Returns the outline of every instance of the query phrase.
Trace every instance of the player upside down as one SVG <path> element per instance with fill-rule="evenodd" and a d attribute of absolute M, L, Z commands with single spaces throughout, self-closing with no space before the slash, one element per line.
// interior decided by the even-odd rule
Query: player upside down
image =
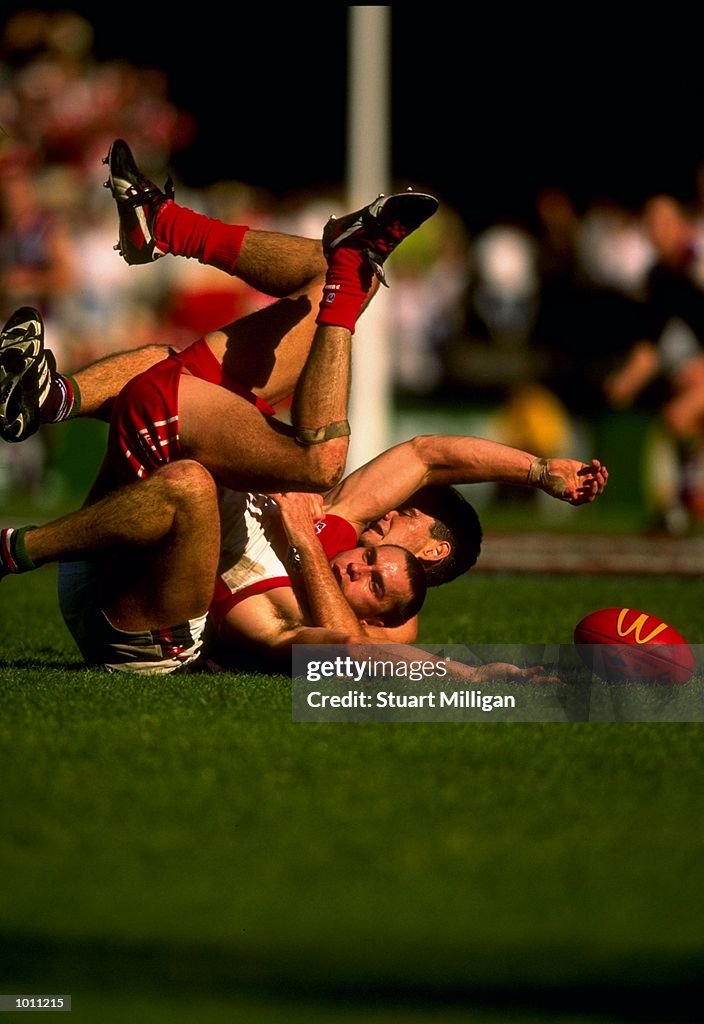
<path fill-rule="evenodd" d="M 597 461 L 539 460 L 526 453 L 475 438 L 418 438 L 390 450 L 339 484 L 347 448 L 346 411 L 351 340 L 356 321 L 374 291 L 389 252 L 435 210 L 436 200 L 412 192 L 382 200 L 326 226 L 322 242 L 219 224 L 176 205 L 140 174 L 126 145 L 119 140 L 110 148 L 110 182 L 118 206 L 122 251 L 128 262 L 146 262 L 163 250 L 210 261 L 271 295 L 285 295 L 278 302 L 208 335 L 179 355 L 154 348 L 113 356 L 70 379 L 52 372 L 38 312 L 21 310 L 6 325 L 0 350 L 0 432 L 9 440 L 22 440 L 43 421 L 58 421 L 78 411 L 80 395 L 83 415 L 112 412 L 107 456 L 86 507 L 73 518 L 38 529 L 3 533 L 4 568 L 20 570 L 47 560 L 100 555 L 90 572 L 62 570 L 63 606 L 77 633 L 75 609 L 98 608 L 109 627 L 140 636 L 141 649 L 150 649 L 151 670 L 162 664 L 163 635 L 177 635 L 184 623 L 200 623 L 184 662 L 197 658 L 204 616 L 211 603 L 216 568 L 221 582 L 231 566 L 223 566 L 212 504 L 213 488 L 326 491 L 326 508 L 346 520 L 364 544 L 399 543 L 421 557 L 431 583 L 463 573 L 476 559 L 482 534 L 475 512 L 448 483 L 494 480 L 538 486 L 575 505 L 590 501 L 604 490 L 607 474 Z M 411 641 L 417 636 L 416 607 L 404 623 L 354 614 L 340 589 L 341 571 L 336 581 L 317 542 L 302 560 L 307 566 L 304 604 L 281 606 L 282 587 L 252 593 L 231 606 L 220 621 L 221 636 L 279 651 L 310 628 L 328 630 L 327 635 Z M 293 499 L 281 497 L 287 534 L 308 550 L 303 523 L 291 526 Z M 293 391 L 292 431 L 272 417 L 273 406 Z M 452 532 L 434 514 L 444 497 L 462 524 Z M 121 645 L 114 637 L 92 659 L 107 664 Z M 183 508 L 184 480 L 189 499 L 199 495 L 203 508 Z M 127 490 L 114 490 L 134 477 L 149 479 Z M 28 363 L 22 373 L 14 366 L 19 349 Z M 304 522 L 314 536 L 311 509 Z"/>

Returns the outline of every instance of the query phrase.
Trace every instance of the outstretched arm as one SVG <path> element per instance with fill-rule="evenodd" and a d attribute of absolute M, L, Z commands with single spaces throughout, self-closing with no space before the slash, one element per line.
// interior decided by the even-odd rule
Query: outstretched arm
<path fill-rule="evenodd" d="M 494 482 L 540 488 L 550 495 L 573 505 L 581 505 L 592 501 L 604 491 L 609 474 L 597 459 L 589 462 L 563 458 L 542 460 L 531 454 L 491 440 L 453 435 L 424 435 L 396 445 L 351 474 L 326 495 L 325 509 L 341 516 L 359 528 L 409 499 L 416 490 L 426 485 Z"/>
<path fill-rule="evenodd" d="M 287 653 L 291 645 L 326 645 L 331 644 L 344 648 L 344 653 L 364 664 L 370 654 L 369 645 L 374 644 L 373 657 L 386 663 L 411 665 L 420 661 L 443 666 L 443 678 L 448 681 L 456 680 L 473 684 L 497 682 L 531 683 L 556 685 L 562 682 L 558 676 L 546 674 L 543 666 L 521 667 L 510 663 L 498 662 L 475 666 L 436 655 L 409 644 L 376 640 L 363 636 L 351 636 L 329 630 L 301 626 L 287 638 Z"/>

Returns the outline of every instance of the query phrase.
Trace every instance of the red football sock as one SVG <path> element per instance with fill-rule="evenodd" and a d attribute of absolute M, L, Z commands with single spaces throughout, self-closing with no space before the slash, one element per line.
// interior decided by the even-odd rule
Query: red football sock
<path fill-rule="evenodd" d="M 188 258 L 196 258 L 203 264 L 213 266 L 229 274 L 234 275 L 243 239 L 249 227 L 241 225 L 230 225 L 179 206 L 169 199 L 159 209 L 155 218 L 154 231 L 158 246 L 161 251 Z"/>
<path fill-rule="evenodd" d="M 372 270 L 367 257 L 361 251 L 348 248 L 337 248 L 331 254 L 316 322 L 322 325 L 346 327 L 353 333 L 372 281 Z"/>

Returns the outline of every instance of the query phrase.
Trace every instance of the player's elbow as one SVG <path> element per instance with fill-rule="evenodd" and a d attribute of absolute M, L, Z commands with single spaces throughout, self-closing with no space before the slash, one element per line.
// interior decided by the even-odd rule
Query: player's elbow
<path fill-rule="evenodd" d="M 307 450 L 306 473 L 306 487 L 321 493 L 329 490 L 340 482 L 345 468 L 348 447 L 347 438 L 339 438 L 318 445 L 312 446 Z"/>
<path fill-rule="evenodd" d="M 425 434 L 415 436 L 406 442 L 407 451 L 404 455 L 404 461 L 406 465 L 413 463 L 417 465 L 418 469 L 426 473 L 436 464 L 438 457 L 438 435 Z"/>

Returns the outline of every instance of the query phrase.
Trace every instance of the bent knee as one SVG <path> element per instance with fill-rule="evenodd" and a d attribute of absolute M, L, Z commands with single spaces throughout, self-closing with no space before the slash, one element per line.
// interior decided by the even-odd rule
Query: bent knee
<path fill-rule="evenodd" d="M 212 475 L 204 466 L 195 460 L 187 459 L 181 459 L 168 464 L 158 471 L 162 478 L 173 491 L 182 492 L 190 496 L 216 493 L 216 485 Z"/>

